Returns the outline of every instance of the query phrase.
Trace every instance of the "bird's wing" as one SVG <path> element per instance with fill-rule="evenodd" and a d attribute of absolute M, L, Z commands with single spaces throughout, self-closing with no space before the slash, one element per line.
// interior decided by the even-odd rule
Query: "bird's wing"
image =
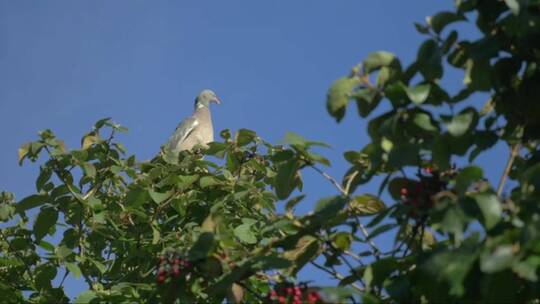
<path fill-rule="evenodd" d="M 186 139 L 199 123 L 199 122 L 195 117 L 191 116 L 180 123 L 173 134 L 169 139 L 167 145 L 169 149 L 173 150 L 181 143 Z"/>

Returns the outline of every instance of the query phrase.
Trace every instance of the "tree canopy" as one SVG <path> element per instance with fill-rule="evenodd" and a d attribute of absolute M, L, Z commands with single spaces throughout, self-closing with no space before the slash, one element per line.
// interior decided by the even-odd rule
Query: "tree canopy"
<path fill-rule="evenodd" d="M 127 130 L 110 119 L 99 120 L 82 138 L 80 147 L 68 149 L 50 130 L 40 131 L 38 139 L 19 148 L 19 162 L 43 160 L 36 183 L 36 193 L 18 200 L 9 192 L 0 193 L 0 296 L 5 303 L 68 303 L 62 283 L 53 284 L 53 279 L 70 275 L 82 278 L 89 287 L 75 299 L 75 303 L 124 302 L 200 302 L 331 303 L 341 301 L 369 303 L 396 302 L 532 302 L 540 300 L 538 277 L 540 262 L 540 153 L 538 143 L 540 135 L 540 2 L 536 0 L 457 0 L 453 11 L 439 12 L 414 26 L 425 38 L 413 63 L 403 64 L 395 54 L 381 51 L 371 53 L 346 76 L 335 81 L 329 89 L 326 107 L 338 123 L 355 104 L 361 119 L 367 119 L 370 142 L 357 150 L 342 153 L 351 168 L 340 178 L 330 176 L 324 168 L 331 163 L 313 148 L 327 145 L 289 132 L 280 146 L 269 143 L 250 130 L 222 131 L 219 139 L 204 150 L 174 154 L 162 153 L 154 162 L 138 162 L 114 136 Z M 314 209 L 305 215 L 295 214 L 294 207 L 307 197 L 303 193 L 303 170 L 314 170 L 335 187 L 335 195 L 313 201 Z M 502 142 L 509 152 L 499 164 L 501 175 L 498 184 L 491 184 L 474 160 Z M 296 280 L 298 272 L 309 264 L 336 280 L 333 287 L 302 283 Z M 463 87 L 455 93 L 441 85 L 449 70 L 463 71 Z M 460 37 L 459 22 L 478 30 L 475 40 Z M 383 236 L 395 238 L 391 251 L 382 251 L 374 239 Z M 361 187 L 377 177 L 382 180 L 378 193 L 365 193 Z M 471 100 L 474 95 L 487 98 L 480 108 Z M 388 193 L 391 200 L 382 202 L 381 194 Z M 284 209 L 275 207 L 284 201 Z"/>

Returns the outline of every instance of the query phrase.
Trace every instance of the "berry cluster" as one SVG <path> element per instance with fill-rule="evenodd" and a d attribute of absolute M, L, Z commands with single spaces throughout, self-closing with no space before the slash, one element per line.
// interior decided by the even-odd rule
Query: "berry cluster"
<path fill-rule="evenodd" d="M 159 263 L 157 275 L 157 282 L 160 284 L 164 283 L 168 278 L 178 278 L 182 273 L 186 273 L 190 271 L 192 267 L 191 263 L 178 252 L 173 251 L 164 254 L 159 257 Z"/>
<path fill-rule="evenodd" d="M 440 172 L 432 167 L 427 167 L 418 173 L 419 181 L 411 181 L 404 187 L 400 189 L 401 200 L 403 204 L 412 207 L 408 214 L 411 218 L 418 218 L 422 214 L 433 206 L 433 201 L 432 196 L 445 189 L 446 189 L 447 183 L 443 180 Z"/>
<path fill-rule="evenodd" d="M 286 285 L 277 286 L 272 290 L 268 293 L 267 298 L 269 303 L 290 304 L 304 304 L 302 303 L 315 304 L 324 303 L 320 295 L 317 291 L 313 290 L 308 290 L 306 284 L 301 284 L 297 286 L 290 284 L 284 284 Z"/>

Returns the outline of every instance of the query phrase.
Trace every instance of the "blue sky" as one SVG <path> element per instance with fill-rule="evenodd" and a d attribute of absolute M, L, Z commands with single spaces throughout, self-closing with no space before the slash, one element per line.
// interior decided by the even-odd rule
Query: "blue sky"
<path fill-rule="evenodd" d="M 0 189 L 14 192 L 19 199 L 33 192 L 38 166 L 29 164 L 19 167 L 16 160 L 18 146 L 35 139 L 39 130 L 50 128 L 71 147 L 78 147 L 81 137 L 99 118 L 110 117 L 131 130 L 119 138 L 140 160 L 151 158 L 172 132 L 180 120 L 191 113 L 194 98 L 201 89 L 212 88 L 222 100 L 222 105 L 212 108 L 216 130 L 246 128 L 254 130 L 267 141 L 278 142 L 288 130 L 309 138 L 329 143 L 333 148 L 324 152 L 334 164 L 328 172 L 340 179 L 348 167 L 341 156 L 344 151 L 358 149 L 367 143 L 366 121 L 360 120 L 352 106 L 343 123 L 337 125 L 325 111 L 325 95 L 332 81 L 349 73 L 350 68 L 372 51 L 387 50 L 398 54 L 404 63 L 410 63 L 424 38 L 414 30 L 413 22 L 423 22 L 427 16 L 444 9 L 451 9 L 453 1 L 419 0 L 415 1 L 389 0 L 384 1 L 348 0 L 333 1 L 311 0 L 279 1 L 142 1 L 138 0 L 92 1 L 20 1 L 0 0 L 0 133 L 3 148 L 0 152 Z M 318 198 L 334 194 L 335 190 L 323 179 L 310 172 L 305 173 L 305 192 L 310 195 L 302 208 L 307 211 Z M 444 83 L 453 88 L 461 85 L 463 79 L 456 73 Z M 69 284 L 71 295 L 77 294 L 83 283 L 72 280 Z M 498 148 L 493 155 L 480 161 L 487 163 L 501 158 L 502 149 Z M 490 167 L 487 173 L 499 176 L 502 169 Z M 357 190 L 361 192 L 373 192 L 377 189 L 373 185 Z"/>

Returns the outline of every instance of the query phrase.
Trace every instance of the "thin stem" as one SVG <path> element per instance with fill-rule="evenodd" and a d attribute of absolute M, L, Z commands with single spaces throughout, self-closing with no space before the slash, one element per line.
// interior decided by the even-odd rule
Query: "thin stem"
<path fill-rule="evenodd" d="M 335 278 L 339 280 L 342 280 L 346 277 L 334 270 L 330 270 L 324 267 L 313 261 L 311 261 L 310 264 L 319 269 L 329 274 Z M 364 289 L 356 284 L 354 283 L 351 284 L 352 287 L 360 292 L 364 292 Z"/>
<path fill-rule="evenodd" d="M 497 197 L 501 197 L 507 178 L 512 168 L 514 160 L 519 153 L 521 146 L 520 144 L 515 144 L 511 149 L 509 158 L 502 176 L 499 182 L 497 190 Z"/>
<path fill-rule="evenodd" d="M 325 178 L 331 182 L 344 196 L 349 196 L 348 192 L 346 192 L 336 180 L 328 174 L 317 167 L 313 165 L 311 165 L 311 167 Z"/>
<path fill-rule="evenodd" d="M 356 224 L 365 238 L 367 243 L 369 244 L 374 251 L 375 258 L 378 259 L 380 258 L 380 251 L 376 245 L 371 239 L 369 233 L 363 224 L 359 220 L 356 216 L 354 219 Z M 350 194 L 344 189 L 341 186 L 335 179 L 328 174 L 317 167 L 313 165 L 310 166 L 319 173 L 325 178 L 331 182 L 338 190 L 343 195 L 350 199 Z M 346 207 L 350 209 L 349 205 Z"/>
<path fill-rule="evenodd" d="M 65 280 L 67 277 L 69 273 L 69 270 L 66 268 L 64 275 L 60 283 L 58 288 L 62 288 Z"/>

